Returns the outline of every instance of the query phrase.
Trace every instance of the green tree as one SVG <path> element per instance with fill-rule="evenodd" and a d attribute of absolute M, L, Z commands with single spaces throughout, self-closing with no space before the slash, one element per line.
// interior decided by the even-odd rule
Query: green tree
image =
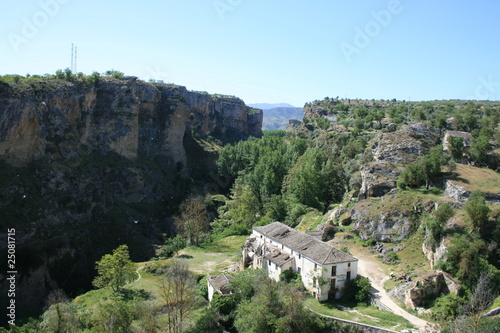
<path fill-rule="evenodd" d="M 473 229 L 479 229 L 488 221 L 488 217 L 490 210 L 485 201 L 485 196 L 483 192 L 479 191 L 473 191 L 470 196 L 468 201 L 464 207 L 465 212 L 466 212 L 470 222 Z"/>
<path fill-rule="evenodd" d="M 448 148 L 449 150 L 451 155 L 455 161 L 460 162 L 462 159 L 464 148 L 464 141 L 462 137 L 456 136 L 458 137 L 449 136 L 448 139 Z"/>
<path fill-rule="evenodd" d="M 446 262 L 439 262 L 437 266 L 438 269 L 442 269 L 462 280 L 463 284 L 469 287 L 472 287 L 479 277 L 479 272 L 488 269 L 488 264 L 486 260 L 486 244 L 483 240 L 479 238 L 477 234 L 473 233 L 468 235 L 461 235 L 452 239 L 446 255 Z"/>
<path fill-rule="evenodd" d="M 179 235 L 174 236 L 176 237 L 168 238 L 166 239 L 165 243 L 160 252 L 160 256 L 169 258 L 177 254 L 177 252 L 185 247 L 186 247 L 186 242 L 184 238 Z"/>
<path fill-rule="evenodd" d="M 128 245 L 121 245 L 113 251 L 113 254 L 107 254 L 102 257 L 101 260 L 96 262 L 96 268 L 98 272 L 98 276 L 93 280 L 93 285 L 99 288 L 107 287 L 111 287 L 113 291 L 117 291 L 136 276 L 135 267 L 129 256 Z"/>
<path fill-rule="evenodd" d="M 244 185 L 236 184 L 232 191 L 231 200 L 229 200 L 225 206 L 221 207 L 218 218 L 211 223 L 212 228 L 214 233 L 225 236 L 234 235 L 244 235 L 248 233 L 253 225 L 257 222 L 260 210 L 260 206 L 258 201 L 249 185 Z"/>
<path fill-rule="evenodd" d="M 432 216 L 428 218 L 425 222 L 426 232 L 426 238 L 425 243 L 433 249 L 439 244 L 447 222 L 454 214 L 453 208 L 449 204 L 445 203 L 439 206 Z"/>
<path fill-rule="evenodd" d="M 320 181 L 323 185 L 320 198 L 323 205 L 323 212 L 327 211 L 330 204 L 342 201 L 344 195 L 348 188 L 349 184 L 349 180 L 344 171 L 342 165 L 335 163 L 332 159 L 328 159 L 324 164 L 320 172 Z"/>
<path fill-rule="evenodd" d="M 369 300 L 370 296 L 371 285 L 369 280 L 370 279 L 358 276 L 358 278 L 347 281 L 345 285 L 342 298 L 347 301 L 352 302 L 352 301 L 363 302 Z"/>
<path fill-rule="evenodd" d="M 488 137 L 482 135 L 477 137 L 473 137 L 471 141 L 470 154 L 473 159 L 477 164 L 482 165 L 486 164 L 488 155 L 492 148 L 490 143 Z"/>
<path fill-rule="evenodd" d="M 398 180 L 398 185 L 403 188 L 408 187 L 417 187 L 425 184 L 427 190 L 431 184 L 437 180 L 441 173 L 441 166 L 446 163 L 446 161 L 443 155 L 442 147 L 439 145 L 431 148 L 428 154 L 420 157 L 415 163 L 409 164 L 401 174 Z"/>
<path fill-rule="evenodd" d="M 432 317 L 440 321 L 445 321 L 450 320 L 458 316 L 465 301 L 463 298 L 453 293 L 450 293 L 437 298 L 432 309 Z"/>
<path fill-rule="evenodd" d="M 322 191 L 323 187 L 321 174 L 321 170 L 323 163 L 322 155 L 320 149 L 316 148 L 310 148 L 302 155 L 286 177 L 284 183 L 284 193 L 293 197 L 299 203 L 322 210 L 323 208 L 323 204 L 321 200 Z"/>

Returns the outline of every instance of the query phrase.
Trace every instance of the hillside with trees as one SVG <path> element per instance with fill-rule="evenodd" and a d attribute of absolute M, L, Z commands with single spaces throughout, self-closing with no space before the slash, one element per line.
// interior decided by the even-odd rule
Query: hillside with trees
<path fill-rule="evenodd" d="M 305 306 L 304 299 L 308 297 L 291 276 L 276 284 L 258 272 L 229 272 L 235 276 L 232 297 L 216 297 L 210 307 L 205 299 L 206 275 L 223 271 L 239 258 L 228 258 L 225 267 L 194 268 L 199 253 L 218 247 L 229 240 L 242 239 L 250 234 L 252 227 L 279 221 L 300 230 L 326 230 L 330 241 L 344 250 L 369 256 L 392 278 L 385 281 L 384 288 L 409 310 L 447 332 L 493 332 L 499 321 L 498 317 L 483 317 L 484 312 L 499 303 L 496 299 L 500 285 L 500 174 L 500 103 L 487 101 L 441 101 L 411 102 L 392 100 L 349 100 L 329 97 L 305 104 L 303 122 L 286 131 L 265 131 L 262 137 L 228 143 L 217 148 L 217 185 L 195 191 L 187 185 L 182 202 L 171 212 L 176 236 L 167 237 L 154 255 L 155 260 L 145 264 L 143 280 L 152 282 L 134 291 L 123 285 L 131 279 L 129 267 L 120 279 L 105 278 L 106 264 L 114 265 L 110 257 L 103 257 L 98 266 L 99 276 L 94 285 L 102 289 L 92 291 L 71 302 L 63 301 L 50 306 L 40 319 L 28 324 L 44 328 L 77 320 L 75 331 L 118 331 L 159 332 L 167 326 L 169 332 L 293 332 L 356 331 L 312 314 Z M 367 308 L 366 299 L 360 296 L 318 306 L 333 307 Z M 106 301 L 89 300 L 91 293 L 104 293 Z M 102 313 L 117 313 L 111 328 Z M 204 139 L 207 146 L 217 141 L 207 135 Z M 357 292 L 367 285 L 352 286 Z M 239 246 L 235 246 L 233 255 L 237 256 Z"/>

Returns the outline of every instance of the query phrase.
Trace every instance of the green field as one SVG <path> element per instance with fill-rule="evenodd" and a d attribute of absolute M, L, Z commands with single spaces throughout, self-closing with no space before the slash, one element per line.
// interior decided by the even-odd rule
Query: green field
<path fill-rule="evenodd" d="M 310 298 L 305 301 L 305 305 L 312 310 L 318 313 L 343 319 L 359 322 L 366 324 L 395 330 L 411 329 L 415 327 L 407 320 L 390 312 L 381 310 L 373 306 L 357 306 L 353 308 L 348 308 L 326 302 L 320 302 L 314 298 Z"/>

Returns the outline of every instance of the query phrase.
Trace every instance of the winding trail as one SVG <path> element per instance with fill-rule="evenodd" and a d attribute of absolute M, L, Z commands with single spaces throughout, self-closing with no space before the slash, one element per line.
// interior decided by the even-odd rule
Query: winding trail
<path fill-rule="evenodd" d="M 364 277 L 368 277 L 373 287 L 371 291 L 375 299 L 376 299 L 383 305 L 389 309 L 394 313 L 406 319 L 417 328 L 421 332 L 433 332 L 433 326 L 428 322 L 409 313 L 394 302 L 384 289 L 384 284 L 389 278 L 373 259 L 366 255 L 358 252 L 359 253 L 353 254 L 359 259 L 358 266 L 358 273 Z"/>
<path fill-rule="evenodd" d="M 139 271 L 146 266 L 139 266 L 141 267 L 137 268 L 136 273 L 138 274 L 138 278 L 133 282 L 138 282 L 142 277 Z"/>

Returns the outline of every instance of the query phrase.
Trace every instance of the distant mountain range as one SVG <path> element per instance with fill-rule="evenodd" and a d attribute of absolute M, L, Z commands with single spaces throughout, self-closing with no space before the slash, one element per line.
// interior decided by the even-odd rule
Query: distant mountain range
<path fill-rule="evenodd" d="M 248 104 L 249 106 L 260 109 L 265 110 L 266 110 L 274 108 L 296 108 L 296 107 L 290 104 L 286 103 L 256 103 L 254 104 Z"/>
<path fill-rule="evenodd" d="M 249 106 L 255 107 L 263 110 L 263 130 L 270 130 L 285 129 L 290 119 L 302 120 L 303 116 L 303 108 L 299 107 L 295 107 L 289 104 L 285 103 L 272 104 L 266 103 L 258 103 L 254 104 L 249 104 Z"/>

